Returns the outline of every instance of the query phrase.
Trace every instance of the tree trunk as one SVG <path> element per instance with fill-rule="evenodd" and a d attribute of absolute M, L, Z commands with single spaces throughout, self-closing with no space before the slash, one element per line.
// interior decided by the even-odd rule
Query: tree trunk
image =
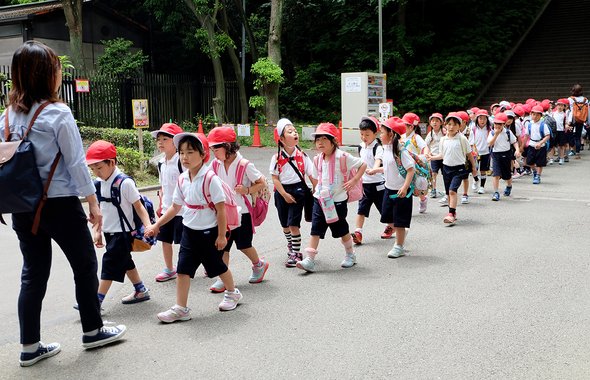
<path fill-rule="evenodd" d="M 234 48 L 228 45 L 226 49 L 231 61 L 234 71 L 238 87 L 239 92 L 240 108 L 240 115 L 239 122 L 243 124 L 248 123 L 248 101 L 245 86 L 244 79 L 242 78 L 242 74 L 241 63 L 236 53 Z M 224 6 L 223 11 L 223 29 L 226 34 L 229 35 L 229 22 L 227 17 L 227 13 Z"/>
<path fill-rule="evenodd" d="M 258 62 L 258 51 L 256 43 L 251 29 L 247 18 L 243 8 L 242 9 L 242 4 L 241 0 L 234 0 L 234 5 L 239 11 L 240 18 L 244 26 L 250 47 L 250 54 L 253 62 Z"/>
<path fill-rule="evenodd" d="M 280 67 L 281 67 L 281 46 L 282 24 L 283 0 L 271 0 L 271 7 L 270 22 L 268 44 L 268 58 Z M 264 87 L 264 89 L 266 100 L 265 111 L 267 123 L 271 125 L 275 125 L 279 118 L 279 103 L 278 99 L 279 89 L 279 84 L 272 84 Z"/>
<path fill-rule="evenodd" d="M 83 29 L 82 8 L 82 0 L 62 0 L 62 3 L 67 25 L 69 30 L 71 57 L 74 67 L 82 72 L 86 72 L 86 67 L 83 48 L 83 37 L 82 33 Z"/>

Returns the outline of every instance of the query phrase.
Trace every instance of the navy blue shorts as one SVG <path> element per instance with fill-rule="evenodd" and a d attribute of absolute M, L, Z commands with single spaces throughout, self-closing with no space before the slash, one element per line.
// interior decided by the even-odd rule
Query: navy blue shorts
<path fill-rule="evenodd" d="M 430 162 L 431 170 L 433 174 L 435 173 L 442 172 L 443 165 L 443 161 L 442 159 L 440 160 L 431 160 Z"/>
<path fill-rule="evenodd" d="M 569 138 L 568 134 L 564 131 L 557 131 L 557 145 L 561 147 L 565 146 L 569 144 Z"/>
<path fill-rule="evenodd" d="M 449 191 L 457 192 L 458 189 L 461 185 L 463 180 L 468 179 L 469 173 L 465 165 L 451 166 L 443 165 L 443 178 L 445 187 L 445 191 L 448 196 Z"/>
<path fill-rule="evenodd" d="M 164 243 L 175 244 L 180 244 L 182 236 L 183 225 L 182 222 L 182 216 L 177 215 L 172 219 L 161 227 L 158 235 L 157 240 Z"/>
<path fill-rule="evenodd" d="M 502 152 L 493 152 L 493 177 L 499 177 L 503 180 L 510 180 L 512 177 L 512 154 L 510 150 Z"/>
<path fill-rule="evenodd" d="M 217 250 L 215 243 L 218 233 L 218 228 L 216 227 L 204 230 L 195 230 L 184 226 L 179 252 L 177 267 L 177 273 L 188 275 L 193 278 L 199 266 L 202 264 L 207 272 L 208 277 L 213 278 L 225 273 L 228 269 L 222 259 L 223 255 L 223 251 Z"/>
<path fill-rule="evenodd" d="M 393 190 L 386 188 L 384 194 L 381 219 L 380 222 L 389 224 L 393 223 L 394 227 L 405 228 L 410 228 L 413 205 L 413 196 L 401 198 L 397 197 L 392 199 L 391 195 L 397 194 L 398 190 Z"/>
<path fill-rule="evenodd" d="M 547 165 L 547 150 L 546 145 L 539 149 L 535 149 L 533 145 L 535 143 L 531 141 L 531 145 L 527 148 L 527 157 L 526 161 L 527 165 L 531 166 L 544 167 Z"/>
<path fill-rule="evenodd" d="M 335 207 L 338 217 L 338 221 L 330 224 L 327 223 L 322 209 L 318 199 L 314 197 L 311 232 L 310 235 L 314 236 L 318 236 L 323 240 L 328 227 L 329 227 L 334 238 L 339 238 L 344 236 L 349 233 L 349 226 L 346 220 L 347 214 L 347 201 L 335 202 Z"/>
<path fill-rule="evenodd" d="M 135 268 L 131 253 L 132 238 L 130 233 L 126 232 L 119 232 L 117 233 L 104 233 L 106 245 L 106 251 L 103 256 L 102 261 L 101 276 L 101 280 L 107 280 L 119 282 L 124 282 L 126 272 Z"/>
<path fill-rule="evenodd" d="M 300 182 L 301 183 L 287 185 L 283 185 L 283 187 L 287 193 L 291 194 L 295 199 L 297 203 L 290 204 L 285 201 L 278 191 L 275 191 L 274 196 L 279 219 L 282 227 L 287 228 L 291 226 L 300 228 L 305 198 L 305 192 L 307 191 L 303 186 L 307 187 L 306 183 Z"/>
<path fill-rule="evenodd" d="M 236 243 L 236 248 L 240 250 L 250 248 L 252 247 L 253 233 L 251 214 L 247 213 L 241 215 L 241 226 L 231 231 L 228 240 L 227 244 L 223 251 L 225 252 L 229 252 L 234 242 Z"/>
<path fill-rule="evenodd" d="M 384 186 L 384 182 L 379 183 L 375 183 L 363 184 L 363 197 L 359 201 L 357 214 L 369 217 L 371 206 L 374 204 L 380 214 L 381 214 L 381 209 L 383 202 Z M 382 188 L 378 191 L 377 187 Z"/>
<path fill-rule="evenodd" d="M 478 159 L 479 167 L 480 172 L 487 172 L 490 168 L 490 154 L 486 154 L 484 155 L 480 155 Z"/>

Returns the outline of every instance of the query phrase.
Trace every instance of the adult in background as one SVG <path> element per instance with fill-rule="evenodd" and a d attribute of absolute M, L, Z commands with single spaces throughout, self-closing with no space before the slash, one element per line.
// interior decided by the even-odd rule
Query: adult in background
<path fill-rule="evenodd" d="M 575 158 L 580 160 L 580 153 L 582 141 L 582 131 L 585 126 L 590 125 L 590 113 L 588 112 L 589 104 L 588 99 L 583 96 L 583 87 L 579 84 L 575 84 L 572 88 L 570 97 L 569 98 L 570 111 L 568 118 L 568 123 L 573 130 L 575 146 Z"/>
<path fill-rule="evenodd" d="M 48 190 L 48 198 L 42 210 L 37 231 L 33 233 L 34 212 L 12 214 L 12 226 L 18 237 L 23 260 L 18 308 L 22 349 L 20 356 L 20 366 L 28 366 L 61 352 L 59 343 L 44 344 L 40 339 L 40 318 L 43 299 L 45 295 L 50 272 L 52 254 L 51 239 L 57 243 L 66 256 L 74 273 L 75 289 L 83 331 L 82 342 L 84 348 L 94 348 L 119 340 L 126 331 L 125 325 L 104 328 L 97 296 L 97 261 L 85 214 L 78 196 L 84 196 L 88 202 L 90 212 L 88 220 L 100 229 L 102 225 L 102 217 L 95 194 L 95 188 L 86 166 L 81 137 L 70 109 L 58 99 L 58 91 L 61 85 L 61 64 L 55 53 L 44 44 L 28 40 L 14 54 L 11 68 L 12 86 L 9 96 L 9 106 L 0 118 L 0 136 L 4 137 L 4 128 L 9 128 L 11 135 L 22 137 L 34 115 L 41 109 L 28 136 L 35 150 L 36 162 L 42 182 L 46 182 L 53 162 L 57 158 L 57 165 Z"/>

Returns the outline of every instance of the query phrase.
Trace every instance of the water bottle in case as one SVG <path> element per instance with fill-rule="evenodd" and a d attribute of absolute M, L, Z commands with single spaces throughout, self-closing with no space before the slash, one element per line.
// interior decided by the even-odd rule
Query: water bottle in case
<path fill-rule="evenodd" d="M 323 212 L 325 216 L 326 222 L 329 224 L 338 221 L 338 217 L 337 212 L 335 208 L 335 204 L 331 195 L 329 189 L 322 189 L 320 192 L 319 202 L 321 206 Z"/>

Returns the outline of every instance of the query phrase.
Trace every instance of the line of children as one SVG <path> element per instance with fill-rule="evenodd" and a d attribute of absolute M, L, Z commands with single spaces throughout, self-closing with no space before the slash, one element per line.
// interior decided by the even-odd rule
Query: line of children
<path fill-rule="evenodd" d="M 383 196 L 385 188 L 383 174 L 378 170 L 382 166 L 383 152 L 383 147 L 381 142 L 377 137 L 378 130 L 380 126 L 379 120 L 374 117 L 363 116 L 359 125 L 360 136 L 361 142 L 359 150 L 359 156 L 368 167 L 362 178 L 363 184 L 363 196 L 359 202 L 356 220 L 356 228 L 352 235 L 354 243 L 358 245 L 362 244 L 363 236 L 362 231 L 365 220 L 365 218 L 369 217 L 371 206 L 375 206 L 380 215 L 383 202 Z M 381 235 L 381 239 L 390 239 L 394 233 L 392 225 L 386 225 L 385 229 Z"/>

